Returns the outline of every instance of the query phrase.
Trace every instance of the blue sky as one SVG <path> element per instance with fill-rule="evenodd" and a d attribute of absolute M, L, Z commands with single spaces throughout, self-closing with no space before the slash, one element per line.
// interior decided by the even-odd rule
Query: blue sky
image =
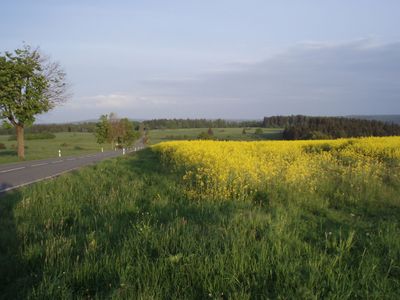
<path fill-rule="evenodd" d="M 387 114 L 400 113 L 400 32 L 400 1 L 341 0 L 255 1 L 250 0 L 148 1 L 15 1 L 2 1 L 0 13 L 0 51 L 11 50 L 21 46 L 23 41 L 41 49 L 63 65 L 67 73 L 73 95 L 67 103 L 38 118 L 39 122 L 62 122 L 97 118 L 101 114 L 113 111 L 122 116 L 134 118 L 186 117 L 225 118 L 260 118 L 266 115 L 285 114 L 339 115 L 348 114 Z"/>

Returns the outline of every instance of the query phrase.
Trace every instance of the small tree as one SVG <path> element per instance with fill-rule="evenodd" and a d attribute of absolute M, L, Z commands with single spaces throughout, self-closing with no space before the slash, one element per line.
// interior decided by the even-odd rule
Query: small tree
<path fill-rule="evenodd" d="M 244 136 L 246 134 L 246 130 L 247 129 L 243 128 L 242 133 Z"/>
<path fill-rule="evenodd" d="M 67 92 L 67 87 L 65 81 L 65 73 L 61 68 L 58 63 L 50 62 L 49 58 L 42 55 L 37 49 L 32 50 L 30 46 L 25 45 L 22 49 L 16 49 L 14 53 L 8 52 L 0 56 L 0 119 L 3 119 L 6 124 L 15 128 L 16 132 L 18 148 L 18 157 L 23 160 L 25 156 L 24 149 L 24 128 L 32 124 L 35 120 L 35 116 L 48 111 L 58 104 L 65 101 L 68 97 Z"/>
<path fill-rule="evenodd" d="M 95 130 L 95 132 L 94 132 L 97 142 L 97 143 L 101 144 L 105 143 L 108 139 L 108 137 L 110 130 L 110 124 L 107 115 L 102 115 L 100 118 L 98 123 L 96 123 Z"/>
<path fill-rule="evenodd" d="M 207 132 L 208 135 L 213 136 L 214 134 L 212 128 L 209 128 Z"/>

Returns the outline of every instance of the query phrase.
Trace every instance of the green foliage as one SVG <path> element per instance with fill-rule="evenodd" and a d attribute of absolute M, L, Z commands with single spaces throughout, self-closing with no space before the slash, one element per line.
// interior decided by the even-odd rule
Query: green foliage
<path fill-rule="evenodd" d="M 190 201 L 180 181 L 180 176 L 163 168 L 158 159 L 149 149 L 131 157 L 115 159 L 45 182 L 39 183 L 4 196 L 0 202 L 0 297 L 6 299 L 106 299 L 375 299 L 397 299 L 400 293 L 399 270 L 400 238 L 399 180 L 393 171 L 387 185 L 376 186 L 372 178 L 363 178 L 363 193 L 353 187 L 354 179 L 350 174 L 345 178 L 334 172 L 321 184 L 319 193 L 302 194 L 278 184 L 243 201 Z"/>
<path fill-rule="evenodd" d="M 53 139 L 57 136 L 55 134 L 47 132 L 48 133 L 45 132 L 41 133 L 31 133 L 25 134 L 25 140 L 38 140 L 49 139 Z M 11 135 L 8 139 L 10 141 L 17 140 L 17 138 L 15 135 Z"/>
<path fill-rule="evenodd" d="M 70 132 L 94 132 L 96 124 L 95 122 L 81 122 L 79 123 L 75 123 L 53 124 L 35 124 L 25 129 L 25 133 L 38 133 L 49 132 L 53 133 Z M 9 125 L 6 127 L 0 128 L 0 135 L 9 135 L 15 133 L 15 129 L 7 123 L 5 123 Z"/>
<path fill-rule="evenodd" d="M 255 131 L 255 135 L 262 135 L 263 134 L 263 130 L 261 128 L 257 128 Z"/>
<path fill-rule="evenodd" d="M 214 135 L 213 134 L 209 134 L 208 130 L 207 132 L 201 132 L 197 137 L 197 139 L 204 140 L 211 140 L 215 139 Z"/>
<path fill-rule="evenodd" d="M 104 142 L 116 143 L 118 148 L 124 147 L 128 147 L 132 145 L 134 141 L 140 137 L 140 132 L 135 129 L 136 123 L 130 121 L 126 118 L 120 119 L 116 118 L 115 114 L 111 113 L 110 116 L 104 115 L 100 116 L 100 121 L 96 124 L 95 133 L 96 138 L 98 143 L 101 144 L 106 143 Z M 137 128 L 140 129 L 140 127 Z"/>
<path fill-rule="evenodd" d="M 293 116 L 281 116 L 265 117 L 263 123 L 264 127 L 285 127 L 283 134 L 284 139 L 293 140 L 301 139 L 340 138 L 352 137 L 375 136 L 389 136 L 400 135 L 400 125 L 392 123 L 385 123 L 380 121 L 341 117 L 314 117 L 308 116 L 297 115 Z"/>
<path fill-rule="evenodd" d="M 108 138 L 110 131 L 110 123 L 107 115 L 102 115 L 98 123 L 96 123 L 94 134 L 96 138 L 97 142 L 97 143 L 101 144 L 105 143 L 108 139 Z"/>
<path fill-rule="evenodd" d="M 249 121 L 232 121 L 220 119 L 211 120 L 209 119 L 155 119 L 149 120 L 143 122 L 146 128 L 151 129 L 168 129 L 191 128 L 225 128 L 248 127 L 253 127 L 262 126 L 262 121 L 255 120 Z"/>
<path fill-rule="evenodd" d="M 47 111 L 53 106 L 46 94 L 49 84 L 40 62 L 40 55 L 36 50 L 32 50 L 28 45 L 22 49 L 18 49 L 13 53 L 7 52 L 2 56 L 0 56 L 0 118 L 4 119 L 8 122 L 13 125 L 17 124 L 26 125 L 32 124 L 35 119 L 35 115 Z"/>
<path fill-rule="evenodd" d="M 122 135 L 120 138 L 120 143 L 126 147 L 129 147 L 140 137 L 140 133 L 134 129 L 134 123 L 130 121 L 126 118 L 124 118 L 120 120 L 120 125 L 123 129 L 122 131 Z"/>
<path fill-rule="evenodd" d="M 65 73 L 62 71 L 57 63 L 51 63 L 36 50 L 32 50 L 29 46 L 25 45 L 22 49 L 16 49 L 14 53 L 6 52 L 0 58 L 0 118 L 14 127 L 16 131 L 18 146 L 18 156 L 21 160 L 25 158 L 24 143 L 24 127 L 33 124 L 36 115 L 48 111 L 58 103 L 66 100 L 66 92 Z"/>
<path fill-rule="evenodd" d="M 396 115 L 352 115 L 348 117 L 355 119 L 376 120 L 390 124 L 392 123 L 399 124 L 400 126 L 400 115 L 398 114 Z"/>
<path fill-rule="evenodd" d="M 305 137 L 305 139 L 315 140 L 332 139 L 332 136 L 319 131 L 310 131 Z M 341 134 L 341 137 L 345 137 L 346 136 L 345 134 Z"/>

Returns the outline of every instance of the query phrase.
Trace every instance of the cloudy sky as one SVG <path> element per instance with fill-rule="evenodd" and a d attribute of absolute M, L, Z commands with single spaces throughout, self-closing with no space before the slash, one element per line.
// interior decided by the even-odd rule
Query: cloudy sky
<path fill-rule="evenodd" d="M 133 118 L 228 118 L 249 119 L 278 114 L 341 115 L 358 114 L 400 114 L 400 1 L 396 0 L 278 0 L 158 0 L 134 1 L 70 0 L 66 1 L 42 0 L 28 1 L 6 0 L 1 2 L 0 17 L 0 51 L 11 50 L 21 46 L 23 42 L 36 46 L 62 64 L 67 73 L 73 95 L 67 103 L 38 118 L 39 122 L 60 122 L 93 119 L 112 111 L 122 116 Z"/>

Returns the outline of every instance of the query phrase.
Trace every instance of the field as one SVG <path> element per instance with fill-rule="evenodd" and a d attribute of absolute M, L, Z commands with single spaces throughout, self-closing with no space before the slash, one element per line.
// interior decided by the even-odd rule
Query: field
<path fill-rule="evenodd" d="M 22 189 L 2 197 L 0 204 L 0 287 L 2 297 L 19 299 L 28 297 L 42 299 L 77 298 L 151 299 L 395 299 L 400 295 L 400 137 L 327 141 L 214 142 L 200 141 L 166 142 L 126 157 L 106 161 L 95 166 Z"/>
<path fill-rule="evenodd" d="M 75 132 L 69 133 L 65 132 L 55 133 L 56 138 L 52 139 L 32 140 L 25 140 L 25 150 L 26 160 L 44 159 L 58 156 L 58 150 L 61 150 L 63 156 L 69 156 L 99 152 L 102 146 L 96 143 L 95 136 L 91 133 L 85 133 Z M 219 139 L 238 140 L 281 139 L 281 135 L 282 129 L 267 128 L 263 128 L 263 134 L 255 135 L 255 128 L 248 129 L 246 134 L 242 134 L 243 128 L 215 128 L 214 133 L 215 137 Z M 176 129 L 154 130 L 149 131 L 149 144 L 155 144 L 164 141 L 188 139 L 196 139 L 201 132 L 207 132 L 208 128 L 196 128 L 192 129 Z M 5 163 L 18 162 L 16 147 L 16 141 L 8 141 L 9 135 L 0 135 L 0 142 L 6 146 L 6 149 L 0 149 L 0 164 Z M 103 146 L 105 150 L 111 150 L 111 146 L 108 144 Z"/>
<path fill-rule="evenodd" d="M 91 133 L 65 133 L 56 133 L 56 138 L 52 139 L 36 140 L 26 140 L 25 143 L 26 148 L 25 150 L 26 160 L 44 159 L 58 156 L 58 150 L 61 150 L 63 156 L 67 156 L 91 153 L 100 151 L 101 147 L 96 142 L 94 135 Z M 17 141 L 8 141 L 9 136 L 5 135 L 0 135 L 0 143 L 3 143 L 7 148 L 0 150 L 0 164 L 19 161 L 18 160 L 16 149 Z M 103 149 L 107 150 L 105 145 Z"/>
<path fill-rule="evenodd" d="M 255 135 L 256 128 L 252 128 L 246 129 L 246 134 L 243 134 L 243 128 L 213 128 L 214 137 L 218 139 L 231 140 L 259 140 L 268 139 L 274 140 L 282 138 L 282 133 L 283 129 L 275 128 L 262 128 L 263 134 Z M 157 129 L 149 131 L 149 143 L 152 144 L 173 140 L 184 140 L 197 139 L 200 133 L 208 131 L 208 128 L 190 128 L 188 129 Z"/>

